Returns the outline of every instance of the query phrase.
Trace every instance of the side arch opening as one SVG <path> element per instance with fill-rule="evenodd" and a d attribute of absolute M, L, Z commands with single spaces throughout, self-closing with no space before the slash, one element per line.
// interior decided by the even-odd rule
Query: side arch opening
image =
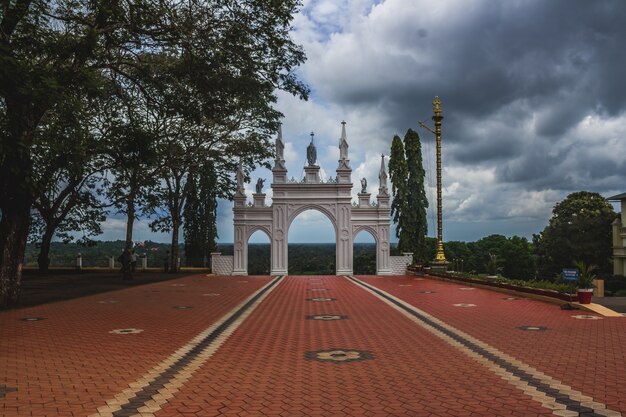
<path fill-rule="evenodd" d="M 368 228 L 359 229 L 353 239 L 353 271 L 355 275 L 376 275 L 377 271 L 377 242 L 373 233 Z"/>
<path fill-rule="evenodd" d="M 248 263 L 247 267 L 248 275 L 270 275 L 271 261 L 271 249 L 270 238 L 266 231 L 262 229 L 259 229 L 250 235 L 248 242 Z"/>

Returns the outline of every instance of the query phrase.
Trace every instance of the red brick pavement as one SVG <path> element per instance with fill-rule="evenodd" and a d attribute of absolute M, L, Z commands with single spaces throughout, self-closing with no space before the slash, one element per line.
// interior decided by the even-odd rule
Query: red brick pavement
<path fill-rule="evenodd" d="M 279 284 L 223 345 L 200 369 L 156 416 L 320 416 L 427 416 L 545 415 L 552 413 L 481 365 L 348 280 L 338 277 L 289 277 Z M 218 319 L 268 281 L 270 277 L 212 277 L 196 276 L 74 300 L 0 313 L 0 384 L 18 389 L 0 397 L 0 416 L 86 416 Z M 523 299 L 511 301 L 501 299 L 508 296 L 484 290 L 460 290 L 461 285 L 428 280 L 418 282 L 411 277 L 359 277 L 471 335 L 606 403 L 610 408 L 625 411 L 626 319 L 576 320 L 570 317 L 581 312 L 560 310 L 557 306 Z M 322 362 L 304 356 L 309 352 L 333 349 L 370 351 L 374 358 L 344 363 Z M 305 320 L 306 315 L 336 314 L 348 316 L 347 320 Z M 144 329 L 142 333 L 116 335 L 108 331 L 126 328 Z M 518 325 L 547 326 L 544 332 L 520 331 Z M 47 317 L 45 321 L 23 322 L 21 317 Z M 461 308 L 452 306 L 457 303 L 474 303 L 477 307 Z M 318 297 L 331 297 L 335 301 L 306 301 Z M 183 311 L 172 308 L 178 305 L 194 307 Z M 434 294 L 419 294 L 424 290 L 433 290 Z M 118 301 L 103 304 L 97 301 Z"/>
<path fill-rule="evenodd" d="M 314 278 L 288 277 L 265 301 L 186 385 L 157 416 L 402 416 L 538 415 L 550 412 L 450 346 L 390 308 L 381 301 L 343 278 L 333 277 Z M 305 358 L 306 352 L 338 348 L 370 351 L 374 359 L 346 363 L 321 362 Z M 348 315 L 348 320 L 325 321 L 305 320 L 306 315 L 329 314 Z M 326 302 L 306 301 L 314 297 L 329 297 L 337 300 Z M 324 288 L 328 291 L 311 291 Z"/>
<path fill-rule="evenodd" d="M 626 413 L 626 318 L 603 318 L 599 320 L 578 320 L 571 317 L 575 315 L 597 315 L 577 310 L 561 310 L 559 306 L 523 298 L 516 300 L 503 300 L 511 295 L 480 289 L 462 290 L 466 285 L 432 280 L 417 280 L 413 277 L 358 277 L 363 280 L 405 301 L 459 329 L 487 343 L 592 397 L 597 401 L 606 404 L 608 408 Z M 524 325 L 548 327 L 546 331 L 522 331 L 517 328 Z M 461 303 L 476 304 L 476 307 L 462 308 L 452 306 Z M 429 295 L 419 291 L 435 291 Z"/>
<path fill-rule="evenodd" d="M 95 411 L 107 399 L 119 392 L 156 363 L 162 360 L 267 282 L 269 277 L 245 277 L 241 279 L 230 277 L 207 277 L 203 275 L 189 277 L 61 302 L 0 313 L 0 385 L 18 389 L 0 398 L 0 416 L 84 416 Z M 140 334 L 110 334 L 111 329 L 143 328 Z M 47 320 L 30 322 L 18 320 L 25 317 L 45 317 Z M 180 310 L 172 307 L 182 305 L 193 307 Z"/>

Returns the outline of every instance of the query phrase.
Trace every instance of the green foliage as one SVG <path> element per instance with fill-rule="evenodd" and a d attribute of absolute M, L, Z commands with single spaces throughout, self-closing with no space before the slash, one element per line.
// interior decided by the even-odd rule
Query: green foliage
<path fill-rule="evenodd" d="M 336 248 L 334 244 L 301 244 L 289 243 L 289 275 L 335 275 Z M 376 264 L 375 243 L 354 243 L 354 274 L 367 275 L 376 274 Z M 249 244 L 248 251 L 248 274 L 253 275 L 268 275 L 270 270 L 270 244 Z M 220 245 L 223 254 L 232 254 L 232 245 Z"/>
<path fill-rule="evenodd" d="M 492 276 L 496 275 L 498 273 L 499 269 L 499 260 L 497 255 L 493 253 L 489 253 L 489 260 L 486 266 L 487 273 Z"/>
<path fill-rule="evenodd" d="M 355 243 L 353 253 L 353 273 L 356 275 L 376 275 L 376 243 Z"/>
<path fill-rule="evenodd" d="M 571 265 L 574 259 L 598 266 L 598 271 L 601 275 L 610 274 L 611 270 L 610 260 L 612 253 L 612 234 L 611 224 L 616 217 L 612 207 L 603 197 L 596 193 L 582 191 L 568 195 L 566 199 L 556 204 L 553 210 L 553 215 L 547 227 L 538 235 L 534 235 L 533 240 L 538 258 L 539 276 L 550 277 L 559 272 L 565 267 Z"/>
<path fill-rule="evenodd" d="M 491 235 L 474 242 L 461 242 L 451 241 L 444 244 L 446 258 L 453 263 L 453 269 L 457 271 L 475 271 L 479 273 L 489 273 L 494 275 L 498 272 L 509 278 L 523 280 L 531 280 L 535 278 L 535 262 L 532 252 L 532 246 L 526 238 L 515 236 L 510 238 L 500 235 Z M 495 256 L 497 260 L 492 266 L 491 272 L 487 266 L 491 263 L 490 254 Z M 434 254 L 436 240 L 432 239 L 430 245 Z"/>
<path fill-rule="evenodd" d="M 415 262 L 424 262 L 428 260 L 427 249 L 425 241 L 427 230 L 426 210 L 428 203 L 424 187 L 425 173 L 422 162 L 421 142 L 418 133 L 409 128 L 404 138 L 404 157 L 401 153 L 402 149 L 397 135 L 392 143 L 390 163 L 390 173 L 393 168 L 392 182 L 395 195 L 399 200 L 392 203 L 394 217 L 393 221 L 397 223 L 397 229 L 396 233 L 399 238 L 398 247 L 401 252 L 412 252 Z"/>
<path fill-rule="evenodd" d="M 199 263 L 205 258 L 210 260 L 210 253 L 216 250 L 216 242 L 217 234 L 216 221 L 217 199 L 216 191 L 217 181 L 213 166 L 210 162 L 202 165 L 198 171 L 190 174 L 187 183 L 187 200 L 184 210 L 184 221 L 183 225 L 185 245 L 185 251 L 188 261 Z M 252 250 L 249 245 L 249 257 Z"/>
<path fill-rule="evenodd" d="M 391 206 L 391 214 L 393 223 L 397 225 L 395 231 L 396 237 L 400 237 L 401 232 L 404 227 L 403 209 L 406 203 L 406 191 L 408 172 L 407 164 L 405 156 L 404 144 L 398 135 L 394 135 L 392 142 L 388 168 L 389 168 L 389 175 L 392 186 L 392 194 L 393 200 Z"/>
<path fill-rule="evenodd" d="M 32 155 L 37 152 L 35 132 L 49 114 L 73 97 L 102 100 L 103 116 L 100 124 L 88 129 L 110 139 L 112 186 L 108 195 L 120 211 L 128 215 L 126 246 L 132 242 L 132 223 L 137 210 L 151 206 L 141 200 L 152 195 L 141 191 L 158 178 L 154 174 L 151 153 L 163 149 L 153 145 L 161 139 L 164 125 L 156 123 L 152 113 L 157 107 L 168 115 L 164 123 L 182 119 L 194 128 L 192 133 L 217 146 L 211 148 L 230 160 L 223 173 L 233 172 L 233 156 L 241 156 L 249 168 L 271 149 L 266 136 L 276 130 L 280 113 L 274 107 L 279 89 L 306 99 L 309 89 L 296 78 L 295 69 L 305 60 L 304 51 L 290 39 L 290 22 L 300 3 L 296 0 L 275 1 L 165 2 L 148 1 L 124 2 L 74 0 L 5 2 L 0 17 L 0 130 L 0 295 L 0 306 L 17 300 L 19 293 L 20 264 L 23 257 L 31 209 L 37 188 Z M 58 145 L 61 155 L 72 152 L 71 140 L 60 135 Z M 84 127 L 84 120 L 75 123 Z M 166 218 L 160 225 L 168 226 Z"/>

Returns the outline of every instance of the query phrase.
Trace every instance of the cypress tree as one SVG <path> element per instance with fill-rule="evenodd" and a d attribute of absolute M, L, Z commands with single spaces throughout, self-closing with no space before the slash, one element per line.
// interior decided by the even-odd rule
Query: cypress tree
<path fill-rule="evenodd" d="M 405 208 L 401 214 L 401 221 L 402 227 L 399 237 L 400 240 L 398 245 L 403 251 L 407 251 L 413 252 L 415 261 L 427 262 L 427 252 L 425 243 L 425 239 L 427 232 L 427 221 L 426 210 L 428 203 L 424 186 L 425 171 L 423 167 L 422 159 L 421 142 L 418 133 L 409 128 L 405 135 L 404 140 L 407 171 L 408 172 L 406 186 Z"/>
<path fill-rule="evenodd" d="M 200 167 L 197 173 L 190 173 L 187 184 L 188 190 L 188 197 L 184 212 L 184 223 L 183 227 L 185 244 L 185 256 L 188 263 L 197 266 L 204 266 L 204 258 L 210 259 L 210 253 L 216 250 L 216 242 L 217 234 L 216 221 L 217 199 L 217 179 L 213 164 L 209 163 Z"/>
<path fill-rule="evenodd" d="M 407 163 L 405 157 L 404 145 L 401 138 L 397 135 L 394 135 L 392 142 L 389 162 L 388 166 L 390 179 L 392 184 L 392 193 L 393 201 L 391 207 L 392 222 L 396 225 L 395 235 L 399 238 L 403 227 L 402 216 L 406 202 L 406 189 L 408 173 Z M 399 244 L 398 248 L 401 252 L 407 249 Z"/>

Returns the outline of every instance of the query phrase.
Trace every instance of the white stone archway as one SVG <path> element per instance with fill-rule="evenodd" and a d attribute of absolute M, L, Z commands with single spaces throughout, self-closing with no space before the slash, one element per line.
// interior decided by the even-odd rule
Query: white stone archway
<path fill-rule="evenodd" d="M 284 275 L 288 273 L 288 233 L 290 225 L 297 216 L 304 211 L 312 209 L 322 212 L 328 217 L 336 232 L 336 275 L 348 275 L 353 273 L 353 239 L 359 231 L 366 230 L 373 235 L 376 242 L 377 274 L 388 275 L 392 273 L 390 262 L 390 226 L 389 217 L 390 211 L 386 169 L 383 155 L 379 175 L 380 185 L 376 203 L 370 203 L 371 194 L 365 192 L 365 186 L 358 195 L 358 203 L 352 203 L 352 189 L 351 170 L 348 157 L 348 146 L 344 121 L 343 124 L 339 147 L 340 151 L 336 178 L 322 181 L 319 174 L 320 168 L 316 163 L 316 150 L 312 140 L 307 150 L 308 165 L 304 167 L 305 175 L 301 182 L 288 177 L 283 156 L 284 144 L 280 130 L 276 142 L 276 156 L 271 187 L 273 194 L 271 207 L 265 205 L 265 196 L 262 192 L 262 182 L 258 185 L 251 204 L 247 204 L 243 184 L 243 173 L 240 166 L 237 173 L 237 190 L 233 197 L 234 203 L 234 238 L 233 275 L 247 275 L 248 253 L 248 238 L 258 230 L 262 230 L 269 236 L 271 244 L 271 275 Z"/>

